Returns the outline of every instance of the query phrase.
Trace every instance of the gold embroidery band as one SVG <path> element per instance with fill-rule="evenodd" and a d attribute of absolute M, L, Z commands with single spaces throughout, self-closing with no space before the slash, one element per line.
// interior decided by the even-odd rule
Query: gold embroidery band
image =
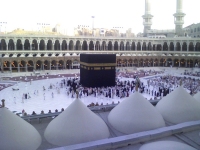
<path fill-rule="evenodd" d="M 116 65 L 116 63 L 90 63 L 80 62 L 80 64 L 85 66 L 92 67 L 98 67 L 111 66 L 115 67 Z"/>
<path fill-rule="evenodd" d="M 94 70 L 101 70 L 101 67 L 94 67 Z"/>

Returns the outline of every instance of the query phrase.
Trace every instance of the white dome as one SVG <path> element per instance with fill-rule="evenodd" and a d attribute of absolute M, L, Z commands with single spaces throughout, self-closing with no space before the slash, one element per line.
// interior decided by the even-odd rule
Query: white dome
<path fill-rule="evenodd" d="M 199 92 L 193 96 L 195 99 L 196 100 L 199 102 L 200 102 L 200 92 Z"/>
<path fill-rule="evenodd" d="M 0 149 L 7 150 L 33 150 L 37 149 L 40 145 L 42 140 L 40 135 L 36 129 L 31 125 L 27 122 L 22 119 L 18 116 L 14 114 L 5 108 L 0 108 Z"/>
<path fill-rule="evenodd" d="M 183 143 L 171 141 L 157 141 L 159 142 L 154 142 L 146 144 L 145 144 L 142 146 L 141 146 L 139 150 L 196 150 L 196 149 L 190 146 Z"/>
<path fill-rule="evenodd" d="M 162 99 L 160 100 L 156 106 L 156 107 L 162 115 L 165 120 L 171 123 L 177 124 L 180 123 L 191 121 L 200 120 L 200 105 L 188 92 L 181 87 L 179 87 Z"/>
<path fill-rule="evenodd" d="M 98 140 L 108 138 L 110 134 L 107 126 L 103 120 L 98 116 L 92 112 L 78 99 L 76 99 L 68 108 L 57 117 L 53 120 L 50 122 L 45 131 L 44 135 L 47 141 L 55 145 L 62 146 L 71 145 L 81 143 Z"/>
<path fill-rule="evenodd" d="M 165 123 L 160 113 L 156 110 L 154 106 L 149 103 L 140 93 L 136 92 L 135 93 L 131 95 L 115 107 L 110 113 L 108 117 L 108 120 L 113 127 L 117 130 L 121 132 L 126 134 L 130 134 L 145 131 L 163 127 L 165 126 Z"/>

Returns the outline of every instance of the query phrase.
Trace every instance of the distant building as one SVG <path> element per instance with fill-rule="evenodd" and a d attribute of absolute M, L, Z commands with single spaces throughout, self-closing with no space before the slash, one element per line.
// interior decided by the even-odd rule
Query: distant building
<path fill-rule="evenodd" d="M 200 35 L 200 23 L 196 23 L 198 24 L 193 24 L 186 27 L 184 29 L 185 33 L 184 31 L 186 37 L 187 36 L 194 38 L 197 38 L 198 37 L 199 39 Z"/>

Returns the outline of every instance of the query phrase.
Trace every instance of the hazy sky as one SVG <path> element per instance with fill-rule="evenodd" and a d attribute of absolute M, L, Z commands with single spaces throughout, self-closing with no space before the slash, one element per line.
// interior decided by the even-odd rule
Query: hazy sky
<path fill-rule="evenodd" d="M 37 29 L 37 23 L 50 23 L 53 28 L 57 23 L 59 23 L 67 28 L 71 28 L 80 25 L 85 25 L 92 26 L 92 20 L 91 16 L 95 16 L 94 23 L 94 27 L 106 28 L 119 27 L 123 27 L 126 29 L 131 28 L 134 33 L 143 32 L 143 21 L 141 16 L 144 15 L 145 7 L 145 0 L 36 0 L 32 1 L 28 0 L 1 0 L 0 5 L 1 5 L 0 12 L 0 22 L 7 22 L 6 29 L 7 31 L 12 30 L 16 28 L 21 28 L 29 30 Z M 173 15 L 176 11 L 176 0 L 151 0 L 151 10 L 153 17 L 154 15 L 152 29 L 174 29 L 174 20 Z M 187 26 L 193 23 L 200 23 L 199 13 L 200 0 L 183 0 L 183 11 L 186 15 L 185 18 L 185 22 L 184 26 Z M 1 30 L 5 29 L 5 25 L 1 25 Z"/>

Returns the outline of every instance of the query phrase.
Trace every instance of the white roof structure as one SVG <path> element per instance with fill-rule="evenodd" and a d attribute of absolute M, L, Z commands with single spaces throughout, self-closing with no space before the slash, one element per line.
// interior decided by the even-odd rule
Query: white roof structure
<path fill-rule="evenodd" d="M 37 130 L 31 125 L 27 122 L 22 119 L 18 116 L 9 111 L 7 108 L 3 107 L 4 108 L 0 108 L 0 149 L 5 150 L 36 150 L 40 145 L 42 141 L 41 137 Z"/>
<path fill-rule="evenodd" d="M 47 141 L 55 145 L 61 146 L 65 146 L 70 145 L 81 143 L 98 140 L 108 138 L 110 135 L 109 130 L 107 126 L 104 121 L 85 106 L 85 104 L 78 99 L 77 99 L 73 102 L 67 107 L 68 108 L 53 120 L 50 122 L 45 131 L 44 135 Z"/>
<path fill-rule="evenodd" d="M 200 102 L 200 92 L 197 93 L 193 96 L 195 99 L 196 100 L 199 102 Z"/>
<path fill-rule="evenodd" d="M 163 118 L 160 113 L 156 110 L 154 106 L 149 103 L 140 93 L 136 92 L 135 93 L 131 95 L 115 107 L 110 113 L 108 117 L 108 120 L 113 127 L 117 130 L 121 132 L 126 134 L 130 134 L 139 132 L 146 131 L 158 128 L 164 127 L 165 125 Z"/>
<path fill-rule="evenodd" d="M 176 124 L 182 123 L 184 122 L 200 120 L 200 103 L 197 102 L 187 91 L 182 88 L 184 87 L 179 86 L 179 87 L 175 89 L 175 90 L 159 101 L 156 107 L 162 115 L 165 120 L 171 123 Z"/>
<path fill-rule="evenodd" d="M 146 144 L 145 144 L 142 146 L 141 146 L 139 150 L 196 150 L 196 149 L 190 146 L 183 143 L 171 141 L 157 141 L 159 142 L 154 142 Z"/>

